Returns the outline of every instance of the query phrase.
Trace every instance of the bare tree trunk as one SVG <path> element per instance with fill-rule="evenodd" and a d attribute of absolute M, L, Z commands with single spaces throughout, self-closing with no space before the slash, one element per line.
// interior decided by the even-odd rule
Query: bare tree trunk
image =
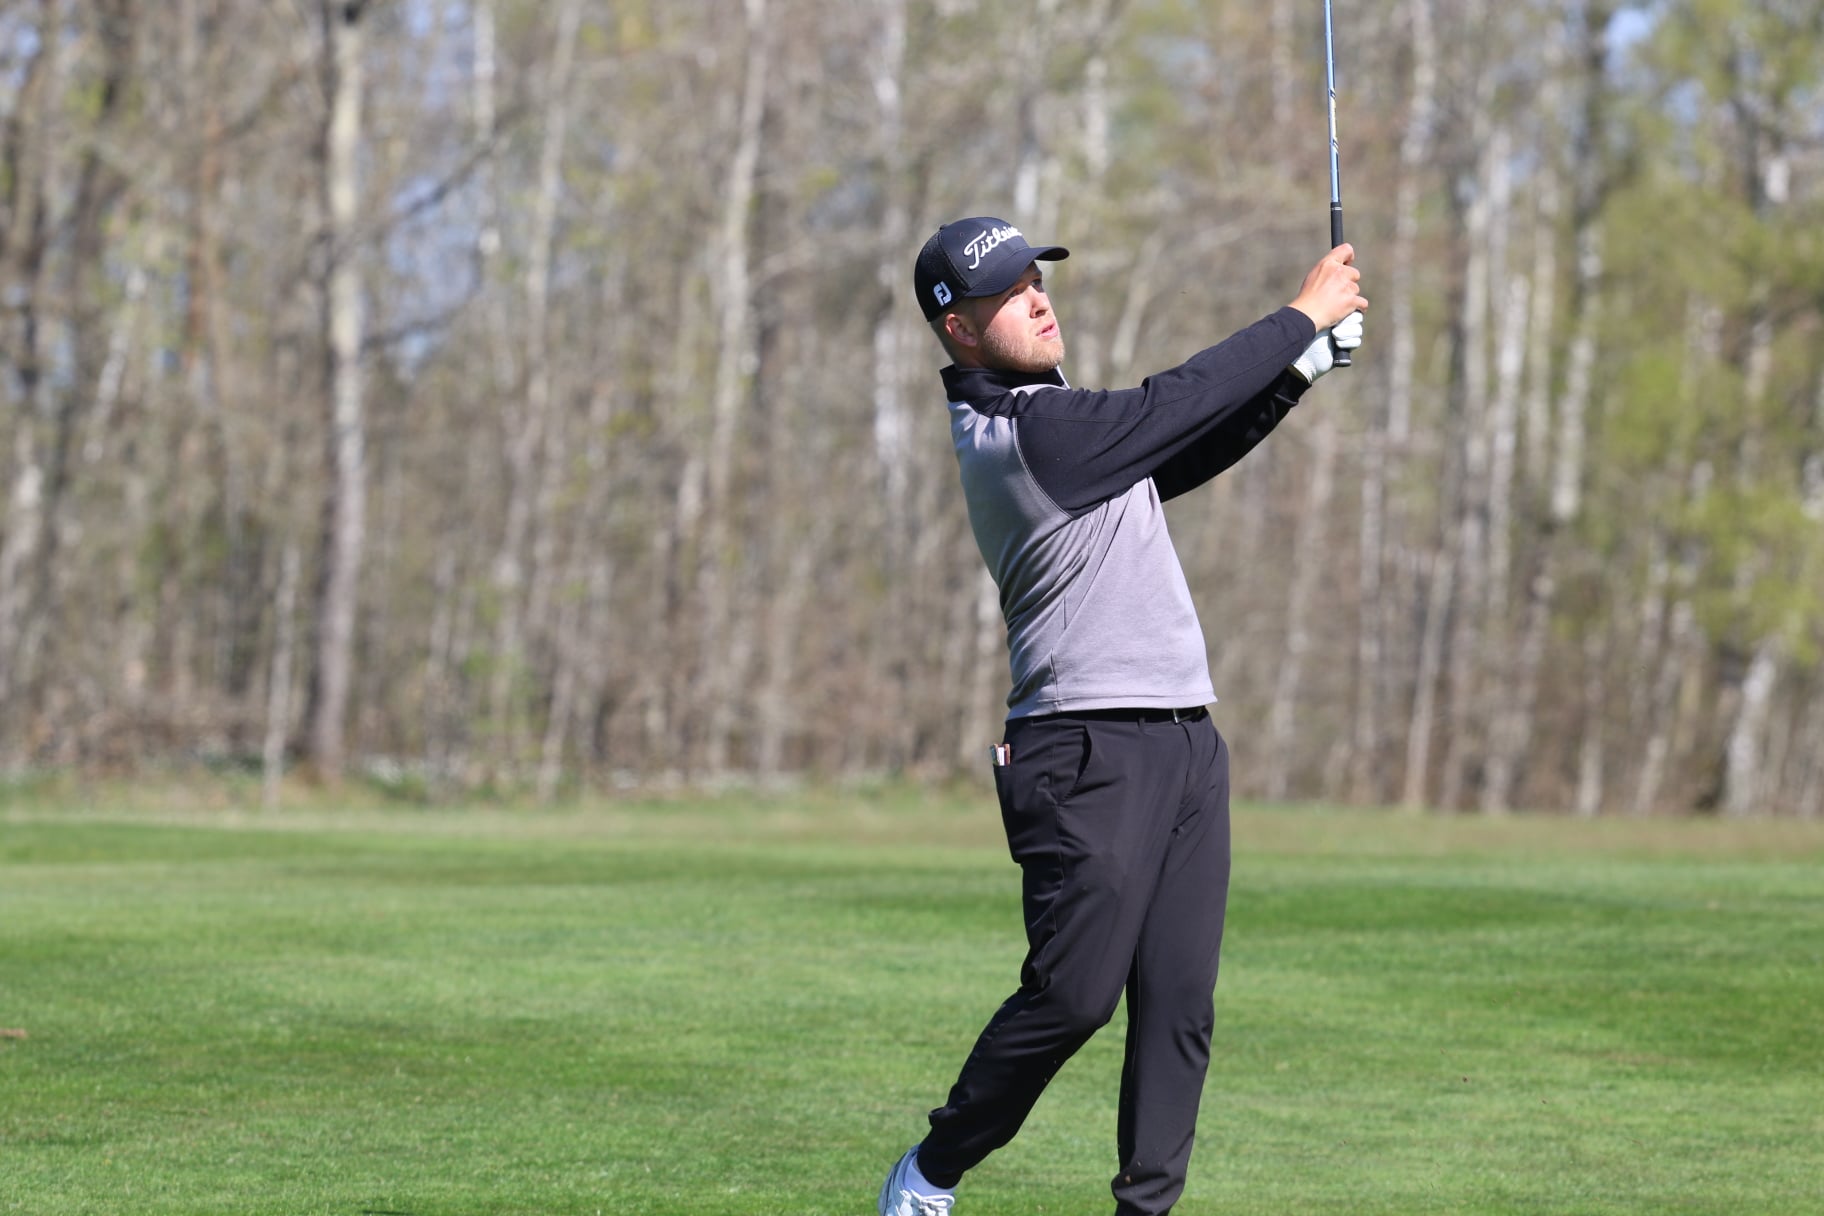
<path fill-rule="evenodd" d="M 1454 554 L 1448 547 L 1434 559 L 1427 596 L 1408 741 L 1402 803 L 1407 809 L 1416 810 L 1425 806 L 1430 764 L 1429 757 L 1435 728 L 1437 689 L 1441 669 L 1449 608 L 1454 595 Z"/>
<path fill-rule="evenodd" d="M 1457 588 L 1450 613 L 1453 628 L 1447 651 L 1448 729 L 1438 801 L 1444 808 L 1457 809 L 1464 803 L 1465 769 L 1484 739 L 1483 725 L 1476 717 L 1481 704 L 1477 693 L 1478 665 L 1482 659 L 1482 614 L 1486 593 L 1489 470 L 1488 401 L 1488 336 L 1490 276 L 1489 236 L 1496 223 L 1492 185 L 1494 159 L 1502 141 L 1484 129 L 1481 120 L 1493 99 L 1486 83 L 1477 89 L 1470 143 L 1480 154 L 1465 220 L 1465 286 L 1456 330 L 1462 368 L 1460 385 L 1461 475 L 1445 481 L 1457 491 L 1448 501 L 1444 543 L 1456 545 Z"/>
<path fill-rule="evenodd" d="M 1742 683 L 1739 710 L 1728 737 L 1725 752 L 1725 777 L 1721 804 L 1724 814 L 1734 818 L 1747 817 L 1766 807 L 1768 794 L 1764 753 L 1774 694 L 1778 680 L 1783 647 L 1777 637 L 1768 637 L 1757 645 Z"/>
<path fill-rule="evenodd" d="M 1548 514 L 1522 614 L 1522 630 L 1501 718 L 1491 733 L 1502 783 L 1510 784 L 1533 739 L 1539 682 L 1560 580 L 1561 549 L 1569 542 L 1568 531 L 1580 513 L 1586 430 L 1601 313 L 1600 283 L 1603 266 L 1599 212 L 1605 186 L 1598 145 L 1603 122 L 1609 0 L 1595 0 L 1587 14 L 1586 44 L 1579 68 L 1579 86 L 1583 91 L 1572 165 L 1575 181 L 1574 233 L 1577 255 L 1572 288 L 1572 332 L 1550 456 Z M 1544 368 L 1536 370 L 1535 386 L 1552 378 Z M 1585 738 L 1585 749 L 1600 746 L 1594 739 Z M 1501 801 L 1512 801 L 1511 791 Z M 1549 292 L 1548 283 L 1537 288 Z"/>
<path fill-rule="evenodd" d="M 1655 717 L 1657 681 L 1648 674 L 1656 671 L 1655 657 L 1668 642 L 1673 618 L 1673 566 L 1666 538 L 1656 529 L 1647 539 L 1645 586 L 1639 595 L 1638 624 L 1632 642 L 1627 690 L 1627 720 L 1630 737 L 1651 726 Z M 1636 799 L 1640 792 L 1640 774 L 1637 770 L 1635 786 Z"/>
<path fill-rule="evenodd" d="M 1631 803 L 1631 813 L 1644 816 L 1658 809 L 1670 759 L 1675 756 L 1674 739 L 1682 734 L 1679 718 L 1683 704 L 1680 693 L 1701 661 L 1703 640 L 1692 599 L 1698 577 L 1700 554 L 1694 541 L 1685 537 L 1664 555 L 1664 587 L 1652 590 L 1670 605 L 1660 611 L 1665 623 L 1665 637 L 1642 638 L 1643 655 L 1649 645 L 1653 653 L 1641 670 L 1652 671 L 1645 707 L 1635 729 L 1646 728 L 1646 737 Z M 1705 366 L 1718 357 L 1720 314 L 1714 306 L 1695 300 L 1688 303 L 1684 346 L 1685 354 L 1678 399 L 1679 408 L 1692 409 L 1699 407 Z M 1700 462 L 1687 479 L 1686 502 L 1698 502 L 1707 490 L 1710 478 L 1708 462 Z"/>
<path fill-rule="evenodd" d="M 186 295 L 181 365 L 201 456 L 221 462 L 207 483 L 219 488 L 215 506 L 226 526 L 225 571 L 213 580 L 203 613 L 192 606 L 184 613 L 187 628 L 196 625 L 213 641 L 216 668 L 230 673 L 229 691 L 240 699 L 260 665 L 255 656 L 266 621 L 267 560 L 259 530 L 242 522 L 257 513 L 250 477 L 240 457 L 234 407 L 248 396 L 236 373 L 235 316 L 228 294 L 230 276 L 224 193 L 231 143 L 224 120 L 223 63 L 234 50 L 223 45 L 227 40 L 208 36 L 222 18 L 224 0 L 183 0 L 181 19 L 179 121 L 200 138 L 192 169 L 184 174 L 190 194 L 185 256 Z M 175 574 L 180 580 L 189 578 L 186 559 Z M 247 648 L 244 656 L 234 653 L 238 645 Z"/>
<path fill-rule="evenodd" d="M 1485 635 L 1504 625 L 1511 577 L 1515 522 L 1513 501 L 1517 472 L 1520 398 L 1532 286 L 1526 277 L 1512 273 L 1507 256 L 1505 235 L 1511 225 L 1506 160 L 1512 149 L 1510 140 L 1502 140 L 1498 186 L 1495 192 L 1500 204 L 1493 221 L 1495 232 L 1501 234 L 1500 247 L 1493 260 L 1493 284 L 1505 284 L 1505 291 L 1490 296 L 1494 315 L 1494 385 L 1489 418 L 1488 573 L 1482 610 L 1486 622 Z"/>
<path fill-rule="evenodd" d="M 555 669 L 551 699 L 541 746 L 536 782 L 536 796 L 540 802 L 549 803 L 554 798 L 563 774 L 564 749 L 578 701 L 582 667 L 574 660 L 580 647 L 582 606 L 577 601 L 568 601 L 560 612 L 556 639 L 558 659 Z"/>
<path fill-rule="evenodd" d="M 1802 746 L 1802 702 L 1798 695 L 1780 698 L 1779 711 L 1771 714 L 1766 734 L 1765 763 L 1766 775 L 1764 779 L 1765 800 L 1759 808 L 1762 812 L 1774 814 L 1797 809 L 1788 792 L 1796 788 L 1797 783 L 1790 780 L 1795 775 L 1798 762 L 1796 746 Z M 1782 684 L 1791 684 L 1782 673 Z"/>
<path fill-rule="evenodd" d="M 342 780 L 346 764 L 346 723 L 355 644 L 360 572 L 365 541 L 366 433 L 360 360 L 363 328 L 360 271 L 355 248 L 359 201 L 359 158 L 362 134 L 362 0 L 345 0 L 324 6 L 324 23 L 330 58 L 331 102 L 325 134 L 324 194 L 328 223 L 329 265 L 325 300 L 329 401 L 328 451 L 331 474 L 324 514 L 324 537 L 312 701 L 311 754 L 318 776 L 333 784 Z"/>
<path fill-rule="evenodd" d="M 1005 621 L 1001 610 L 998 589 L 988 571 L 981 567 L 972 581 L 975 588 L 971 656 L 964 710 L 957 718 L 961 728 L 953 754 L 964 764 L 972 763 L 985 753 L 983 749 L 1001 737 L 1000 723 L 1004 718 L 1004 701 L 996 692 L 1006 684 L 1008 667 L 1005 655 Z"/>
<path fill-rule="evenodd" d="M 457 664 L 456 641 L 462 596 L 455 529 L 450 529 L 440 542 L 431 569 L 432 606 L 425 643 L 424 692 L 420 718 L 427 764 L 434 782 L 453 769 L 460 706 L 455 675 Z"/>
<path fill-rule="evenodd" d="M 1518 758 L 1504 751 L 1498 739 L 1511 686 L 1515 621 L 1509 607 L 1515 525 L 1513 502 L 1518 447 L 1519 405 L 1531 284 L 1522 276 L 1510 276 L 1504 249 L 1495 259 L 1494 280 L 1509 283 L 1497 314 L 1496 382 L 1490 418 L 1491 445 L 1488 503 L 1489 562 L 1483 601 L 1477 609 L 1484 619 L 1484 674 L 1477 717 L 1487 730 L 1480 808 L 1486 813 L 1499 813 L 1511 807 Z M 1505 179 L 1499 194 L 1504 200 L 1496 228 L 1506 229 Z"/>
<path fill-rule="evenodd" d="M 1812 691 L 1796 733 L 1798 742 L 1792 751 L 1799 770 L 1793 782 L 1796 812 L 1801 819 L 1812 820 L 1824 812 L 1824 676 L 1814 669 L 1811 673 Z M 1804 512 L 1815 523 L 1824 525 L 1824 371 L 1820 371 L 1813 399 L 1813 451 L 1806 456 L 1801 467 L 1801 490 Z"/>
<path fill-rule="evenodd" d="M 1362 473 L 1358 541 L 1360 559 L 1356 675 L 1352 714 L 1349 798 L 1356 803 L 1378 802 L 1383 796 L 1382 754 L 1386 731 L 1381 717 L 1387 697 L 1383 659 L 1388 613 L 1384 590 L 1385 540 L 1387 529 L 1388 438 L 1382 409 L 1378 402 L 1368 405 L 1368 428 L 1361 445 Z"/>
<path fill-rule="evenodd" d="M 1528 486 L 1536 489 L 1546 477 L 1551 435 L 1551 407 L 1554 373 L 1552 346 L 1558 279 L 1557 259 L 1563 187 L 1556 141 L 1564 105 L 1564 74 L 1569 50 L 1566 31 L 1560 22 L 1550 21 L 1544 33 L 1545 42 L 1537 109 L 1542 116 L 1545 142 L 1528 183 L 1533 203 L 1533 258 L 1530 287 L 1531 313 L 1527 327 L 1526 362 L 1527 382 L 1523 406 L 1523 465 Z"/>
<path fill-rule="evenodd" d="M 1337 440 L 1333 413 L 1320 412 L 1310 425 L 1311 471 L 1290 558 L 1294 576 L 1286 613 L 1286 638 L 1268 713 L 1268 734 L 1265 770 L 1267 797 L 1282 802 L 1290 795 L 1297 710 L 1300 701 L 1305 664 L 1311 642 L 1311 617 L 1327 564 L 1324 560 L 1325 527 L 1334 495 Z"/>
<path fill-rule="evenodd" d="M 1586 634 L 1582 648 L 1583 670 L 1583 699 L 1579 737 L 1579 760 L 1575 810 L 1581 817 L 1593 817 L 1601 812 L 1604 798 L 1607 744 L 1607 630 L 1597 626 Z"/>
<path fill-rule="evenodd" d="M 1552 334 L 1557 294 L 1557 246 L 1562 186 L 1557 157 L 1549 146 L 1535 167 L 1531 181 L 1533 201 L 1533 261 L 1527 296 L 1531 299 L 1524 344 L 1526 381 L 1522 410 L 1521 465 L 1530 494 L 1535 497 L 1546 478 L 1551 434 L 1550 412 L 1553 385 Z M 1555 593 L 1556 571 L 1542 561 L 1522 588 L 1525 598 L 1518 612 L 1512 613 L 1505 672 L 1495 692 L 1496 703 L 1489 717 L 1488 771 L 1482 802 L 1485 812 L 1513 806 L 1516 800 L 1524 754 L 1530 743 L 1532 717 Z M 1546 43 L 1538 108 L 1550 130 L 1554 129 L 1562 104 L 1566 39 L 1556 21 L 1545 31 Z M 1498 563 L 1501 591 L 1491 587 L 1491 602 L 1505 602 L 1508 588 L 1521 574 L 1511 555 Z M 1501 374 L 1505 386 L 1509 381 L 1506 363 Z"/>
<path fill-rule="evenodd" d="M 17 691 L 27 670 L 22 645 L 27 630 L 30 581 L 26 572 L 38 546 L 42 508 L 43 471 L 39 463 L 31 412 L 26 412 L 15 424 L 9 496 L 4 539 L 0 543 L 0 706 L 8 723 L 17 723 L 26 716 L 17 702 Z"/>
<path fill-rule="evenodd" d="M 815 584 L 815 564 L 825 542 L 822 535 L 805 536 L 792 548 L 782 585 L 776 590 L 765 638 L 766 661 L 756 707 L 757 729 L 756 768 L 761 776 L 777 776 L 784 770 L 791 723 L 790 693 L 798 667 L 797 648 L 803 633 L 804 611 Z"/>
<path fill-rule="evenodd" d="M 616 395 L 610 388 L 610 368 L 598 368 L 585 426 L 583 447 L 586 487 L 571 549 L 585 569 L 580 623 L 573 651 L 559 655 L 559 663 L 578 667 L 580 703 L 577 714 L 585 721 L 602 719 L 626 692 L 612 686 L 613 664 L 610 653 L 615 625 L 612 597 L 617 558 L 601 537 L 601 522 L 611 517 L 618 469 L 609 435 L 616 421 Z M 619 300 L 625 292 L 624 263 L 617 262 L 609 277 L 611 285 L 603 294 L 605 300 Z M 602 759 L 594 729 L 589 732 L 589 763 L 585 765 L 585 777 L 596 760 Z M 617 352 L 610 348 L 600 356 L 612 368 Z"/>
<path fill-rule="evenodd" d="M 1483 636 L 1497 639 L 1487 660 L 1492 670 L 1483 687 L 1484 706 L 1479 716 L 1488 729 L 1481 807 L 1485 813 L 1498 813 L 1512 807 L 1519 758 L 1501 740 L 1508 699 L 1511 695 L 1516 620 L 1508 608 L 1513 574 L 1512 542 L 1515 529 L 1512 498 L 1515 450 L 1517 443 L 1517 402 L 1529 284 L 1517 279 L 1508 297 L 1507 315 L 1512 319 L 1503 329 L 1503 346 L 1499 353 L 1498 389 L 1494 415 L 1494 446 L 1490 501 L 1490 575 L 1483 609 L 1487 623 Z"/>
<path fill-rule="evenodd" d="M 498 269 L 504 251 L 503 208 L 499 185 L 501 138 L 498 101 L 500 68 L 495 0 L 470 0 L 467 6 L 470 41 L 469 99 L 473 141 L 480 155 L 475 170 L 477 208 L 474 253 L 484 356 L 475 360 L 487 404 L 525 401 L 517 364 L 510 292 Z M 457 535 L 470 516 L 460 503 L 446 526 L 450 533 L 437 558 L 433 573 L 439 600 L 431 622 L 426 715 L 427 746 L 435 781 L 464 771 L 470 766 L 468 721 L 485 711 L 490 717 L 485 735 L 498 743 L 510 736 L 511 726 L 500 718 L 507 710 L 508 657 L 492 654 L 480 705 L 470 704 L 462 672 L 471 655 L 472 642 L 479 625 L 474 616 L 478 593 L 457 550 L 474 544 L 474 538 Z M 516 425 L 523 411 L 488 408 L 483 415 L 501 427 L 477 426 L 468 431 L 466 484 L 477 489 L 489 485 L 500 455 L 517 451 Z M 496 598 L 508 598 L 500 589 L 515 578 L 516 570 L 501 566 L 508 549 L 503 530 L 483 577 Z M 494 614 L 494 643 L 498 647 L 505 617 L 504 606 Z M 505 476 L 512 477 L 510 456 Z"/>
<path fill-rule="evenodd" d="M 1795 804 L 1798 818 L 1811 822 L 1824 814 L 1824 679 L 1818 679 L 1814 672 L 1814 688 L 1799 731 L 1799 743 L 1794 754 L 1801 759 L 1801 772 L 1795 784 Z"/>
<path fill-rule="evenodd" d="M 652 575 L 646 613 L 654 628 L 642 716 L 645 750 L 669 774 L 689 771 L 695 746 L 690 690 L 691 662 L 686 635 L 691 624 L 687 582 L 692 576 L 692 542 L 702 523 L 704 508 L 704 463 L 701 446 L 694 441 L 693 428 L 673 423 L 666 438 L 678 454 L 675 481 L 670 487 L 668 508 L 657 513 L 650 546 Z M 680 402 L 693 400 L 696 372 L 694 359 L 705 323 L 699 295 L 687 275 L 678 278 L 666 398 Z"/>
<path fill-rule="evenodd" d="M 498 127 L 498 63 L 495 0 L 470 0 L 471 48 L 471 106 L 475 140 L 482 151 L 476 174 L 478 209 L 475 250 L 477 273 L 488 322 L 485 328 L 493 392 L 502 396 L 514 393 L 518 378 L 510 340 L 511 328 L 505 294 L 493 289 L 493 265 L 501 256 L 503 242 L 497 180 L 500 133 Z"/>
<path fill-rule="evenodd" d="M 873 444 L 879 489 L 880 533 L 878 564 L 884 582 L 904 584 L 910 594 L 883 596 L 869 630 L 883 718 L 901 724 L 899 737 L 883 740 L 889 768 L 905 765 L 917 723 L 910 702 L 919 645 L 941 624 L 919 610 L 920 524 L 914 494 L 918 447 L 914 442 L 914 413 L 905 402 L 906 370 L 924 337 L 920 334 L 909 349 L 903 336 L 906 247 L 911 240 L 911 196 L 920 174 L 906 164 L 905 120 L 908 23 L 906 0 L 879 0 L 874 14 L 880 47 L 871 60 L 871 83 L 878 108 L 876 173 L 881 195 L 881 253 L 877 262 L 872 341 Z M 784 706 L 763 707 L 759 764 L 763 772 L 776 763 L 784 743 L 775 716 Z M 775 650 L 783 640 L 775 634 L 769 649 Z"/>
<path fill-rule="evenodd" d="M 1056 232 L 1059 206 L 1057 183 L 1058 157 L 1040 136 L 1049 121 L 1044 112 L 1046 102 L 1045 69 L 1049 47 L 1046 36 L 1061 0 L 1035 0 L 1035 19 L 1022 27 L 1022 49 L 1015 62 L 1022 77 L 1016 102 L 1019 144 L 1013 182 L 1013 204 L 1018 223 L 1030 224 L 1034 231 Z"/>
<path fill-rule="evenodd" d="M 568 128 L 572 68 L 581 12 L 580 0 L 564 0 L 559 10 L 551 70 L 547 80 L 543 129 L 524 282 L 524 392 L 508 451 L 508 486 L 501 546 L 494 565 L 500 599 L 494 674 L 490 689 L 490 713 L 502 735 L 509 758 L 517 750 L 518 730 L 513 694 L 514 684 L 524 676 L 527 618 L 542 615 L 542 605 L 529 603 L 527 566 L 532 566 L 531 585 L 539 586 L 550 554 L 531 553 L 541 494 L 552 476 L 553 389 L 550 350 L 550 283 L 564 145 Z"/>
<path fill-rule="evenodd" d="M 589 771 L 596 769 L 601 761 L 612 759 L 600 730 L 623 693 L 616 690 L 613 680 L 615 668 L 610 658 L 611 633 L 614 627 L 612 599 L 615 564 L 606 553 L 597 553 L 589 560 L 583 655 L 588 709 L 592 726 L 589 737 Z"/>
<path fill-rule="evenodd" d="M 1598 300 L 1594 298 L 1602 264 L 1598 232 L 1592 227 L 1580 233 L 1578 267 L 1580 290 L 1589 292 L 1590 299 L 1583 301 L 1571 349 L 1565 390 L 1560 399 L 1556 447 L 1554 452 L 1551 503 L 1552 517 L 1562 525 L 1571 522 L 1580 510 L 1588 404 L 1596 352 L 1595 317 Z"/>
<path fill-rule="evenodd" d="M 42 0 L 42 17 L 17 95 L 26 120 L 5 131 L 8 172 L 0 177 L 0 191 L 6 191 L 6 230 L 0 237 L 8 293 L 17 299 L 16 337 L 7 353 L 19 379 L 21 408 L 14 422 L 11 482 L 4 537 L 0 539 L 0 720 L 9 735 L 22 736 L 33 710 L 24 694 L 32 682 L 33 662 L 29 641 L 35 630 L 33 573 L 48 530 L 45 506 L 48 457 L 38 441 L 38 419 L 49 416 L 51 323 L 45 312 L 53 219 L 49 212 L 62 191 L 64 137 L 61 129 L 68 55 L 66 0 Z"/>
<path fill-rule="evenodd" d="M 1728 728 L 1720 805 L 1727 816 L 1743 817 L 1766 805 L 1772 792 L 1766 760 L 1767 737 L 1772 721 L 1772 701 L 1786 653 L 1785 633 L 1797 631 L 1797 620 L 1789 613 L 1765 636 L 1757 640 L 1742 685 L 1738 712 Z M 1749 339 L 1743 362 L 1744 398 L 1751 410 L 1761 407 L 1768 395 L 1772 370 L 1774 335 L 1765 282 L 1751 289 Z M 1751 176 L 1754 212 L 1767 220 L 1788 201 L 1789 157 L 1778 135 L 1762 135 L 1777 142 Z M 1759 428 L 1749 427 L 1738 459 L 1739 479 L 1747 486 L 1761 471 Z"/>
<path fill-rule="evenodd" d="M 1675 593 L 1677 597 L 1672 604 L 1661 656 L 1654 666 L 1648 709 L 1649 731 L 1631 805 L 1631 812 L 1638 817 L 1658 811 L 1666 777 L 1677 710 L 1677 695 L 1681 675 L 1694 660 L 1693 644 L 1697 637 L 1693 608 L 1687 594 Z"/>
<path fill-rule="evenodd" d="M 496 185 L 498 55 L 495 0 L 470 0 L 471 48 L 471 109 L 476 141 L 484 151 L 476 172 L 480 210 L 477 227 L 477 260 L 481 263 L 485 289 L 486 265 L 500 253 L 501 243 Z M 497 375 L 511 366 L 504 349 L 505 325 L 490 326 L 492 355 Z M 501 321 L 499 308 L 490 311 L 490 320 Z"/>
<path fill-rule="evenodd" d="M 1390 307 L 1388 440 L 1397 448 L 1410 434 L 1418 330 L 1414 318 L 1416 254 L 1421 189 L 1434 146 L 1433 127 L 1437 120 L 1437 50 L 1433 17 L 1435 0 L 1408 0 L 1413 47 L 1412 98 L 1400 150 L 1400 171 L 1395 200 L 1394 243 L 1388 266 Z"/>
<path fill-rule="evenodd" d="M 1558 590 L 1561 536 L 1575 519 L 1579 504 L 1578 481 L 1582 466 L 1583 415 L 1589 392 L 1589 367 L 1594 355 L 1593 333 L 1597 303 L 1593 297 L 1600 261 L 1593 232 L 1582 243 L 1586 251 L 1580 259 L 1580 291 L 1592 295 L 1576 304 L 1579 320 L 1572 344 L 1568 382 L 1561 397 L 1559 441 L 1554 454 L 1553 491 L 1548 526 L 1542 538 L 1542 552 L 1528 587 L 1513 679 L 1505 703 L 1504 720 L 1494 734 L 1504 781 L 1508 780 L 1532 743 L 1539 682 Z"/>
<path fill-rule="evenodd" d="M 742 655 L 737 616 L 733 606 L 732 492 L 736 438 L 758 355 L 753 325 L 750 226 L 755 197 L 770 56 L 767 32 L 767 0 L 745 0 L 746 48 L 735 144 L 724 181 L 721 224 L 715 245 L 715 298 L 719 312 L 719 335 L 711 424 L 706 466 L 705 533 L 699 560 L 697 587 L 703 613 L 702 643 L 693 702 L 707 718 L 702 758 L 711 775 L 727 769 Z"/>
<path fill-rule="evenodd" d="M 887 566 L 896 571 L 903 560 L 911 523 L 907 517 L 910 453 L 910 420 L 904 403 L 899 321 L 906 274 L 904 250 L 910 226 L 902 178 L 903 104 L 902 79 L 905 67 L 907 28 L 905 0 L 880 0 L 880 51 L 873 59 L 872 83 L 879 110 L 879 178 L 884 197 L 881 230 L 881 256 L 876 266 L 879 299 L 873 323 L 873 366 L 874 442 L 883 495 Z"/>
<path fill-rule="evenodd" d="M 1416 356 L 1416 327 L 1414 318 L 1416 245 L 1422 178 L 1426 175 L 1432 141 L 1437 76 L 1431 0 L 1408 0 L 1412 56 L 1411 95 L 1401 144 L 1394 213 L 1394 246 L 1389 259 L 1390 284 L 1389 367 L 1385 406 L 1376 401 L 1362 442 L 1363 461 L 1359 539 L 1361 590 L 1357 622 L 1358 650 L 1352 733 L 1355 762 L 1351 778 L 1352 799 L 1363 803 L 1384 797 L 1383 760 L 1387 737 L 1385 708 L 1394 696 L 1394 682 L 1386 662 L 1390 608 L 1384 588 L 1388 546 L 1393 528 L 1388 508 L 1387 486 L 1398 473 L 1400 453 L 1409 432 Z"/>
<path fill-rule="evenodd" d="M 296 605 L 302 555 L 295 540 L 287 540 L 283 549 L 278 585 L 273 605 L 275 635 L 270 660 L 265 730 L 262 751 L 262 803 L 268 811 L 278 807 L 290 722 L 292 682 L 296 645 Z"/>
<path fill-rule="evenodd" d="M 122 519 L 141 527 L 148 518 L 149 487 L 143 470 L 129 454 L 132 442 L 116 424 L 134 367 L 146 359 L 146 334 L 155 317 L 147 296 L 149 277 L 144 266 L 158 264 L 166 244 L 164 231 L 156 229 L 147 234 L 141 262 L 128 269 L 123 305 L 111 339 L 107 358 L 99 379 L 95 407 L 87 422 L 87 433 L 82 442 L 83 477 L 98 478 L 105 469 L 121 481 Z M 119 674 L 119 684 L 106 693 L 116 713 L 131 723 L 142 714 L 147 672 L 146 653 L 149 631 L 142 605 L 136 597 L 121 595 L 115 612 L 109 617 L 111 669 Z M 111 564 L 116 587 L 130 587 L 137 576 L 134 547 L 119 545 Z"/>

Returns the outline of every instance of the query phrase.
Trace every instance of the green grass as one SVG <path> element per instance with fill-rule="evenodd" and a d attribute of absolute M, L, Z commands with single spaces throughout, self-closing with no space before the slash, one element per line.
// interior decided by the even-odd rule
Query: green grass
<path fill-rule="evenodd" d="M 121 798 L 111 811 L 36 802 L 0 812 L 0 1027 L 27 1035 L 0 1038 L 0 1214 L 762 1214 L 861 1216 L 890 1160 L 912 1141 L 1019 964 L 1016 882 L 985 798 L 823 794 L 546 811 L 398 809 L 191 812 L 179 798 Z M 1426 819 L 1302 810 L 1238 813 L 1238 861 L 1212 1071 L 1184 1213 L 1817 1213 L 1824 1203 L 1824 829 L 1802 825 Z M 965 1181 L 958 1216 L 1108 1213 L 1120 1018 L 1060 1074 L 1019 1139 Z"/>

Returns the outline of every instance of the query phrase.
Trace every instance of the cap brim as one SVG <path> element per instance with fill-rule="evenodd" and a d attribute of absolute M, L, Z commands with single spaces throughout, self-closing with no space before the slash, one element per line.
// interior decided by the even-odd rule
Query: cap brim
<path fill-rule="evenodd" d="M 1029 248 L 1027 260 L 1009 264 L 1015 267 L 1008 272 L 976 285 L 973 289 L 963 293 L 964 298 L 979 298 L 1001 294 L 1013 286 L 1031 263 L 1038 260 L 1061 260 L 1070 256 L 1066 247 L 1052 245 Z"/>

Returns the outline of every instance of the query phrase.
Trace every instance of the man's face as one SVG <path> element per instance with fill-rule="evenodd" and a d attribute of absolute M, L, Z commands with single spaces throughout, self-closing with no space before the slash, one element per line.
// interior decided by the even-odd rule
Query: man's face
<path fill-rule="evenodd" d="M 1007 292 L 971 302 L 978 340 L 975 351 L 983 367 L 999 370 L 1042 374 L 1060 365 L 1065 349 L 1060 328 L 1049 302 L 1041 273 L 1034 262 Z"/>

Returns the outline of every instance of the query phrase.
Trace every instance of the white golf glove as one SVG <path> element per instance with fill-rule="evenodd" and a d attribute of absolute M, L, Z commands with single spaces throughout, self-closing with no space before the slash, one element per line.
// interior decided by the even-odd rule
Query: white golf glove
<path fill-rule="evenodd" d="M 1290 366 L 1309 383 L 1313 383 L 1334 367 L 1334 359 L 1336 350 L 1353 350 L 1361 346 L 1363 334 L 1363 314 L 1357 310 L 1331 329 L 1320 331 L 1308 347 Z"/>

